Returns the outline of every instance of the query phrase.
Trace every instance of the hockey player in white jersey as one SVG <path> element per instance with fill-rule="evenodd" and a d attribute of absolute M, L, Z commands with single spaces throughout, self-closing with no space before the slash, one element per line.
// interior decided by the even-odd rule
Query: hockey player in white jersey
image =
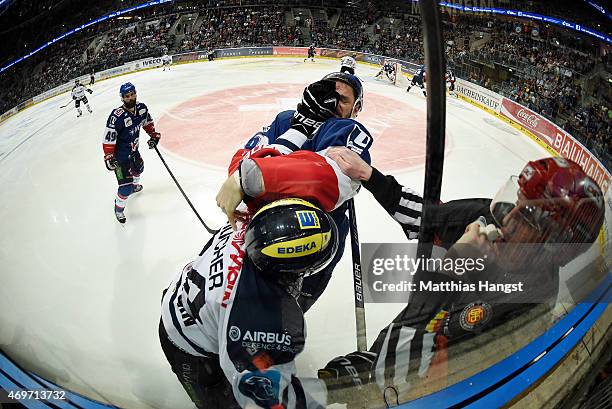
<path fill-rule="evenodd" d="M 169 55 L 165 54 L 162 57 L 163 72 L 164 71 L 168 68 L 169 71 L 170 69 L 170 65 L 172 61 L 172 59 Z"/>
<path fill-rule="evenodd" d="M 352 75 L 355 75 L 356 63 L 355 56 L 357 55 L 353 54 L 352 56 L 343 56 L 340 62 L 341 65 L 340 72 L 346 72 Z"/>
<path fill-rule="evenodd" d="M 81 84 L 79 80 L 77 79 L 74 86 L 72 90 L 72 98 L 75 102 L 75 108 L 77 109 L 78 113 L 77 117 L 82 116 L 82 112 L 80 107 L 80 103 L 83 102 L 85 105 L 89 113 L 93 113 L 88 103 L 88 100 L 85 94 L 86 91 L 91 94 L 93 91 Z"/>
<path fill-rule="evenodd" d="M 338 233 L 333 218 L 310 202 L 290 198 L 273 202 L 257 211 L 248 225 L 239 222 L 235 232 L 228 223 L 212 237 L 196 260 L 188 264 L 164 292 L 159 330 L 160 343 L 171 368 L 196 406 L 203 409 L 227 409 L 250 407 L 277 409 L 325 407 L 326 391 L 323 381 L 313 378 L 297 378 L 295 359 L 304 349 L 306 333 L 303 312 L 297 300 L 304 277 L 315 275 L 329 263 L 338 249 Z"/>

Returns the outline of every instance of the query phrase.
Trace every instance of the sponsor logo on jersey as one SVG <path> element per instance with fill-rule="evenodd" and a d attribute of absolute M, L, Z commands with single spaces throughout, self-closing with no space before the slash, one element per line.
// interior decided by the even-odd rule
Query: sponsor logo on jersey
<path fill-rule="evenodd" d="M 249 372 L 241 377 L 238 388 L 241 393 L 254 401 L 258 406 L 263 407 L 270 408 L 279 406 L 280 379 L 281 377 L 279 372 L 275 370 L 266 370 L 264 374 L 262 371 Z"/>
<path fill-rule="evenodd" d="M 274 350 L 288 352 L 295 352 L 296 350 L 292 343 L 292 337 L 289 333 L 285 332 L 255 331 L 253 330 L 242 330 L 236 326 L 231 326 L 228 332 L 228 338 L 233 342 L 239 342 L 241 347 L 246 349 L 250 355 L 254 355 L 260 352 Z"/>
<path fill-rule="evenodd" d="M 302 210 L 300 211 L 296 211 L 296 213 L 300 227 L 303 230 L 307 229 L 320 228 L 320 222 L 318 217 L 315 211 L 309 210 Z"/>
<path fill-rule="evenodd" d="M 145 115 L 147 111 L 145 110 L 147 109 L 140 109 L 139 111 L 139 115 L 143 116 L 144 115 Z"/>
<path fill-rule="evenodd" d="M 492 309 L 491 305 L 485 302 L 474 302 L 467 305 L 461 312 L 459 322 L 462 328 L 467 331 L 472 331 L 485 325 L 492 318 Z"/>
<path fill-rule="evenodd" d="M 234 252 L 230 253 L 230 263 L 228 266 L 228 271 L 226 277 L 226 286 L 221 303 L 221 307 L 226 308 L 233 292 L 237 280 L 241 271 L 245 254 L 243 249 L 244 241 L 244 237 L 247 225 L 243 223 L 242 229 L 234 234 L 231 243 Z"/>
<path fill-rule="evenodd" d="M 523 170 L 522 172 L 522 176 L 527 180 L 530 180 L 533 176 L 535 174 L 535 170 L 531 166 L 527 165 Z"/>
<path fill-rule="evenodd" d="M 132 121 L 130 117 L 126 117 L 128 118 L 125 118 L 125 126 L 128 127 L 132 126 Z"/>
<path fill-rule="evenodd" d="M 425 329 L 426 329 L 427 332 L 432 333 L 437 333 L 441 328 L 444 322 L 448 315 L 448 312 L 444 310 L 440 310 L 436 315 L 427 325 Z"/>
<path fill-rule="evenodd" d="M 229 332 L 229 337 L 231 341 L 235 341 L 234 342 L 239 340 L 241 336 L 241 332 L 239 328 L 235 326 L 231 326 Z"/>
<path fill-rule="evenodd" d="M 265 343 L 272 344 L 291 345 L 291 335 L 284 333 L 267 332 L 259 331 L 251 331 L 247 330 L 242 337 L 242 341 L 256 342 L 260 342 Z"/>

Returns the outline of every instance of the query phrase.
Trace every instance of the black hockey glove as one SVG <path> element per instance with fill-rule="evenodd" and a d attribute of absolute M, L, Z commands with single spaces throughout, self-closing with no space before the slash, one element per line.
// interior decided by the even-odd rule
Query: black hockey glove
<path fill-rule="evenodd" d="M 158 145 L 161 135 L 160 133 L 155 132 L 151 134 L 150 133 L 150 138 L 147 143 L 148 143 L 149 149 L 153 149 Z"/>
<path fill-rule="evenodd" d="M 319 126 L 328 119 L 335 116 L 336 109 L 340 96 L 336 91 L 336 83 L 332 80 L 321 80 L 307 86 L 304 90 L 302 100 L 298 105 L 291 122 L 291 128 L 295 129 L 310 138 Z"/>
<path fill-rule="evenodd" d="M 91 95 L 93 92 L 91 89 L 87 89 L 87 93 L 88 91 Z"/>
<path fill-rule="evenodd" d="M 366 386 L 370 381 L 371 374 L 377 355 L 376 353 L 365 351 L 357 351 L 344 356 L 335 358 L 326 365 L 325 368 L 318 370 L 318 378 L 324 381 L 328 390 L 334 390 Z"/>
<path fill-rule="evenodd" d="M 114 155 L 115 154 L 109 153 L 104 156 L 104 159 L 107 170 L 112 171 L 113 171 L 118 167 L 118 163 Z"/>

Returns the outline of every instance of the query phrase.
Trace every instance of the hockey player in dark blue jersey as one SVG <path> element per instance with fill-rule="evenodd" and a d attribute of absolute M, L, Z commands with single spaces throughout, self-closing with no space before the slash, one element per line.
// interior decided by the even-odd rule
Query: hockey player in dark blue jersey
<path fill-rule="evenodd" d="M 414 85 L 418 85 L 421 89 L 425 97 L 427 96 L 425 87 L 424 83 L 426 78 L 426 70 L 424 65 L 422 65 L 414 76 L 411 83 L 408 87 L 406 91 L 407 92 L 411 91 L 410 90 Z"/>
<path fill-rule="evenodd" d="M 233 222 L 235 209 L 245 196 L 241 188 L 231 176 L 238 168 L 240 163 L 252 153 L 262 148 L 272 148 L 280 154 L 286 154 L 300 150 L 305 150 L 325 154 L 326 150 L 333 146 L 346 146 L 361 156 L 366 162 L 370 163 L 370 156 L 369 152 L 373 139 L 367 129 L 355 119 L 363 107 L 363 87 L 360 80 L 354 75 L 336 72 L 325 76 L 322 80 L 309 85 L 304 91 L 302 101 L 295 110 L 284 111 L 278 114 L 273 122 L 255 135 L 246 143 L 245 147 L 236 153 L 229 168 L 229 175 L 217 198 L 217 203 Z M 304 311 L 308 310 L 325 289 L 331 277 L 332 270 L 342 257 L 345 239 L 348 234 L 349 224 L 346 214 L 347 206 L 345 202 L 350 196 L 352 189 L 351 182 L 338 178 L 338 202 L 330 207 L 331 215 L 338 227 L 340 239 L 340 248 L 334 259 L 326 270 L 316 276 L 305 280 L 300 302 Z M 289 184 L 297 174 L 287 172 L 284 176 Z M 307 192 L 299 192 L 299 197 L 310 197 Z M 245 203 L 251 201 L 253 195 L 246 195 Z M 310 180 L 309 185 L 315 189 L 317 184 Z"/>
<path fill-rule="evenodd" d="M 396 69 L 396 65 L 390 60 L 384 60 L 384 61 L 380 70 L 375 76 L 375 78 L 382 78 L 383 74 L 392 82 L 395 82 L 396 74 L 397 76 Z"/>
<path fill-rule="evenodd" d="M 136 101 L 137 94 L 135 86 L 128 82 L 120 86 L 120 94 L 123 105 L 111 112 L 107 121 L 103 139 L 104 160 L 108 171 L 114 171 L 119 186 L 115 200 L 115 216 L 120 223 L 125 223 L 124 209 L 128 198 L 132 193 L 140 192 L 143 188 L 138 179 L 144 170 L 144 163 L 139 151 L 139 134 L 141 126 L 150 137 L 148 144 L 150 149 L 156 148 L 162 134 L 156 132 L 153 120 L 146 105 Z"/>
<path fill-rule="evenodd" d="M 309 58 L 312 62 L 316 61 L 314 59 L 316 52 L 316 48 L 315 44 L 311 44 L 308 49 L 307 52 L 307 58 L 303 59 L 305 63 Z"/>

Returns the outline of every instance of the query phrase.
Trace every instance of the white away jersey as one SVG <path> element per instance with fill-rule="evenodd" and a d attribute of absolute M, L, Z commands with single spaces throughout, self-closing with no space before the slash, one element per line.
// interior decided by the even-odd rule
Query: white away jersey
<path fill-rule="evenodd" d="M 322 382 L 315 378 L 304 379 L 296 377 L 295 358 L 303 350 L 305 339 L 305 324 L 302 311 L 294 298 L 275 284 L 263 279 L 245 255 L 244 240 L 246 225 L 239 223 L 235 232 L 228 223 L 214 235 L 205 247 L 200 257 L 185 267 L 164 294 L 162 301 L 162 321 L 171 342 L 184 351 L 195 356 L 209 356 L 213 353 L 218 355 L 220 365 L 233 390 L 234 396 L 241 407 L 256 407 L 271 408 L 281 404 L 286 408 L 320 408 L 325 405 L 326 391 Z"/>
<path fill-rule="evenodd" d="M 85 92 L 87 88 L 81 84 L 77 85 L 75 85 L 72 90 L 72 98 L 78 100 L 82 100 L 85 96 Z"/>

